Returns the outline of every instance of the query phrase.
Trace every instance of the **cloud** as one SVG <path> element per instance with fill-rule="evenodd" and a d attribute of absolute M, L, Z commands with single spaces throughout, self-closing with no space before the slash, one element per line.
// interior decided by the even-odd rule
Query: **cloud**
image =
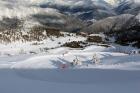
<path fill-rule="evenodd" d="M 83 6 L 87 7 L 85 6 L 91 6 L 89 5 L 93 6 L 93 1 L 95 5 L 103 6 L 104 5 L 100 2 L 105 0 L 0 0 L 0 18 L 4 16 L 9 17 L 17 16 L 18 17 L 25 17 L 30 15 L 33 14 L 40 13 L 38 12 L 43 11 L 45 12 L 46 10 L 39 7 L 39 5 L 43 4 L 50 3 L 58 5 L 70 6 L 71 7 L 80 6 L 84 7 Z M 135 0 L 136 2 L 140 2 L 139 0 Z"/>

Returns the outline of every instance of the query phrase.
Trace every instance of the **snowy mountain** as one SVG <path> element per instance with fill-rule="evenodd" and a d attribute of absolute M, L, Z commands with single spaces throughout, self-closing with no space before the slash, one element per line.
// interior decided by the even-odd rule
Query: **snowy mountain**
<path fill-rule="evenodd" d="M 39 0 L 41 1 L 35 0 L 1 0 L 0 3 L 0 26 L 1 36 L 5 38 L 8 38 L 8 41 L 14 38 L 14 39 L 18 37 L 19 39 L 23 39 L 25 34 L 26 35 L 31 35 L 28 33 L 37 27 L 39 28 L 43 26 L 42 30 L 43 29 L 49 28 L 67 32 L 80 32 L 80 31 L 93 33 L 100 32 L 105 32 L 110 29 L 122 28 L 132 16 L 137 16 L 136 18 L 135 19 L 139 20 L 139 18 L 138 14 L 140 10 L 138 1 L 124 0 Z M 117 24 L 116 27 L 112 28 L 114 24 Z M 131 21 L 131 24 L 135 24 L 134 21 Z M 8 36 L 9 32 L 11 36 Z"/>
<path fill-rule="evenodd" d="M 0 13 L 1 11 L 0 17 L 2 20 L 2 17 L 14 17 L 23 18 L 31 16 L 35 14 L 36 14 L 48 11 L 48 8 L 53 10 L 53 9 L 57 11 L 56 12 L 60 11 L 59 12 L 66 15 L 70 15 L 75 16 L 83 20 L 90 20 L 95 19 L 99 20 L 107 17 L 114 16 L 118 13 L 126 13 L 137 14 L 135 13 L 139 12 L 139 4 L 137 3 L 135 3 L 130 0 L 131 1 L 122 0 L 118 1 L 120 0 L 38 0 L 4 0 L 0 1 Z M 50 11 L 49 13 L 51 13 Z M 115 4 L 112 4 L 113 3 Z"/>
<path fill-rule="evenodd" d="M 106 18 L 102 20 L 94 22 L 94 24 L 89 26 L 90 31 L 95 32 L 99 32 L 97 33 L 102 32 L 107 32 L 111 30 L 109 29 L 119 29 L 123 28 L 126 23 L 132 18 L 134 17 L 134 15 L 128 14 L 124 14 L 116 16 Z M 126 25 L 129 27 L 129 24 Z M 136 19 L 135 17 L 134 19 Z"/>
<path fill-rule="evenodd" d="M 45 8 L 51 8 L 56 9 L 62 12 L 71 14 L 72 13 L 84 12 L 93 11 L 97 10 L 107 12 L 107 13 L 110 12 L 110 14 L 114 14 L 115 13 L 111 12 L 113 7 L 116 7 L 114 6 L 119 5 L 119 7 L 130 7 L 124 5 L 129 5 L 133 3 L 133 4 L 135 3 L 136 5 L 136 0 L 135 2 L 130 1 L 132 0 L 127 1 L 129 0 L 38 0 L 40 1 L 36 0 L 1 0 L 0 3 L 0 7 L 1 7 L 0 11 L 1 13 L 2 11 L 1 16 L 9 16 L 7 17 L 13 16 L 24 17 L 31 14 L 34 14 L 40 11 L 45 11 Z M 111 5 L 112 2 L 117 5 Z M 130 5 L 134 7 L 135 5 Z"/>
<path fill-rule="evenodd" d="M 115 11 L 120 14 L 124 14 L 124 13 L 137 15 L 140 11 L 140 2 L 134 1 L 125 1 L 121 3 L 115 8 Z"/>
<path fill-rule="evenodd" d="M 82 17 L 82 19 L 87 19 L 97 18 L 99 14 L 100 17 L 98 18 L 102 18 L 110 16 L 115 14 L 112 10 L 112 6 L 106 2 L 102 0 L 75 0 L 53 0 L 49 1 L 41 0 L 40 1 L 34 0 L 28 0 L 30 1 L 24 0 L 7 0 L 5 1 L 0 1 L 1 5 L 0 8 L 1 6 L 0 12 L 2 12 L 0 16 L 0 17 L 5 16 L 9 17 L 16 16 L 22 18 L 20 17 L 24 17 L 41 12 L 46 11 L 46 8 L 51 8 L 59 10 L 62 14 L 63 13 L 70 15 L 73 14 L 77 16 L 85 16 L 84 18 Z M 90 12 L 92 12 L 91 17 L 88 17 L 86 18 L 86 14 Z"/>
<path fill-rule="evenodd" d="M 45 3 L 41 4 L 40 5 L 41 8 L 48 8 L 46 7 L 58 9 L 59 11 L 68 15 L 74 15 L 79 17 L 80 19 L 87 20 L 95 18 L 96 19 L 104 18 L 110 16 L 115 15 L 115 13 L 111 10 L 112 8 L 112 6 L 106 2 L 104 1 L 99 0 L 95 1 L 89 0 L 80 0 L 74 1 L 76 0 L 70 0 L 68 1 L 64 0 L 63 3 L 57 2 L 54 3 L 54 2 Z"/>

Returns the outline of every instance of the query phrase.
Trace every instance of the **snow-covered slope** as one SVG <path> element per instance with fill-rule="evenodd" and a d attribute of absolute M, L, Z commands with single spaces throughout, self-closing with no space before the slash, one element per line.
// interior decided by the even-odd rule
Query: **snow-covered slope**
<path fill-rule="evenodd" d="M 127 81 L 126 84 L 124 81 L 116 83 L 110 83 L 112 82 L 105 83 L 105 81 L 104 82 L 99 84 L 100 83 L 88 84 L 79 84 L 61 83 L 55 82 L 53 83 L 48 81 L 42 81 L 34 79 L 24 78 L 15 74 L 13 71 L 14 70 L 2 70 L 1 68 L 0 73 L 0 92 L 5 93 L 26 93 L 46 93 L 46 92 L 53 93 L 66 93 L 64 92 L 71 93 L 87 93 L 85 92 L 91 93 L 95 92 L 100 93 L 120 93 L 139 93 L 139 88 L 140 84 L 138 78 L 140 77 L 135 77 L 134 74 L 137 75 L 139 75 L 139 72 L 127 72 L 132 78 L 125 77 L 127 76 L 125 71 L 121 72 L 120 77 L 122 74 L 122 76 L 126 75 L 124 78 L 128 80 Z M 99 72 L 104 73 L 102 77 L 105 80 L 104 78 L 105 76 L 109 76 L 112 77 L 115 73 L 116 75 L 116 71 L 103 71 L 98 70 L 97 72 Z M 35 73 L 41 76 L 41 72 L 42 74 L 42 78 L 43 76 L 47 78 L 46 74 L 44 73 L 48 71 L 40 71 L 38 74 L 37 70 L 35 71 L 34 69 L 34 75 Z M 97 74 L 95 71 L 97 70 L 94 70 L 93 72 L 96 77 L 95 73 Z M 29 72 L 24 70 L 21 72 L 27 72 L 27 73 Z M 63 74 L 61 75 L 65 77 L 65 75 Z M 31 75 L 31 73 L 27 74 L 30 75 Z M 101 76 L 101 73 L 100 75 L 98 74 L 99 76 Z M 93 78 L 92 80 L 94 80 Z"/>
<path fill-rule="evenodd" d="M 107 32 L 111 30 L 109 29 L 121 29 L 125 23 L 133 17 L 134 17 L 134 15 L 128 14 L 124 14 L 116 16 L 105 18 L 105 19 L 94 22 L 94 24 L 90 25 L 88 29 L 90 29 L 87 31 L 97 33 L 103 32 Z M 116 27 L 113 27 L 114 26 Z"/>
<path fill-rule="evenodd" d="M 90 93 L 96 92 L 101 93 L 107 92 L 108 93 L 133 93 L 131 92 L 137 93 L 139 92 L 140 72 L 140 60 L 139 55 L 130 55 L 116 52 L 119 46 L 105 47 L 94 45 L 90 46 L 89 46 L 82 50 L 72 49 L 63 47 L 49 50 L 49 53 L 43 54 L 30 54 L 26 55 L 22 54 L 14 56 L 3 56 L 5 57 L 0 56 L 0 88 L 1 88 L 0 92 L 9 93 L 13 92 L 16 93 L 25 93 L 23 92 L 30 93 L 39 93 L 37 92 L 46 93 L 47 90 L 50 93 L 56 93 L 58 92 L 65 93 L 66 90 L 69 93 L 73 92 L 74 93 L 81 92 L 79 93 L 84 93 L 88 91 Z M 68 64 L 74 60 L 76 56 L 82 63 L 82 64 L 72 67 Z M 99 64 L 93 64 L 92 61 L 92 57 L 95 53 L 100 59 L 101 63 Z M 67 68 L 62 68 L 60 64 L 67 64 Z M 124 47 L 120 46 L 123 50 L 127 48 L 129 47 Z M 65 53 L 65 55 L 62 54 Z"/>

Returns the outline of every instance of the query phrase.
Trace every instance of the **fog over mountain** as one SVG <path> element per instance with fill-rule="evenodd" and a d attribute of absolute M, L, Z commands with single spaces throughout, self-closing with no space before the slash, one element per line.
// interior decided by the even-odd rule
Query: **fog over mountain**
<path fill-rule="evenodd" d="M 82 19 L 86 19 L 83 16 L 90 15 L 87 19 L 89 19 L 93 18 L 98 19 L 110 16 L 115 15 L 114 10 L 113 12 L 112 8 L 117 7 L 120 2 L 125 2 L 125 5 L 126 5 L 126 1 L 127 3 L 127 5 L 129 5 L 131 4 L 127 2 L 140 2 L 137 0 L 138 1 L 126 0 L 1 0 L 0 3 L 0 17 L 6 16 L 9 17 L 16 16 L 21 18 L 24 17 L 34 14 L 37 14 L 39 12 L 45 12 L 48 10 L 45 8 L 50 8 L 59 10 L 59 11 L 64 13 L 71 14 L 79 15 Z M 118 8 L 120 12 L 122 12 L 120 8 Z M 125 9 L 127 7 L 129 7 L 130 6 L 125 6 Z M 99 15 L 99 18 L 97 17 L 96 16 L 96 15 Z M 131 8 L 132 6 L 134 7 L 136 5 L 132 5 Z M 92 17 L 90 16 L 94 16 L 96 17 Z M 116 4 L 118 5 L 115 5 Z M 121 6 L 122 8 L 122 5 Z"/>
<path fill-rule="evenodd" d="M 98 27 L 104 26 L 103 24 L 106 24 L 107 21 L 110 24 L 115 24 L 118 17 L 118 19 L 120 19 L 119 26 L 121 26 L 122 20 L 126 20 L 128 17 L 127 21 L 128 20 L 132 18 L 127 16 L 130 15 L 134 16 L 136 19 L 140 19 L 139 17 L 140 9 L 140 5 L 139 0 L 1 0 L 0 3 L 0 21 L 1 27 L 0 29 L 7 29 L 7 27 L 10 27 L 14 25 L 17 25 L 16 21 L 17 22 L 22 20 L 24 31 L 30 28 L 35 25 L 39 25 L 60 29 L 63 31 L 67 31 L 74 32 L 86 30 L 84 32 L 88 31 L 89 32 L 94 32 L 97 26 Z M 103 32 L 109 29 L 105 26 Z M 113 20 L 110 20 L 110 16 L 111 18 Z M 98 24 L 98 26 L 94 25 Z"/>
<path fill-rule="evenodd" d="M 9 17 L 16 16 L 21 18 L 22 17 L 29 16 L 27 15 L 35 14 L 39 12 L 44 12 L 48 9 L 42 9 L 45 8 L 49 8 L 47 7 L 55 8 L 59 8 L 57 9 L 63 8 L 65 9 L 62 10 L 67 10 L 64 8 L 69 8 L 81 7 L 85 6 L 83 7 L 88 7 L 90 8 L 93 4 L 91 3 L 96 2 L 95 5 L 96 3 L 98 6 L 102 6 L 103 8 L 107 6 L 106 5 L 97 3 L 97 1 L 87 0 L 1 0 L 0 3 L 0 17 L 5 16 Z"/>

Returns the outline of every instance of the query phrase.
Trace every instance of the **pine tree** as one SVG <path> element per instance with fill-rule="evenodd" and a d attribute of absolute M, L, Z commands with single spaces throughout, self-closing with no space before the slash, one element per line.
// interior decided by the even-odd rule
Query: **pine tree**
<path fill-rule="evenodd" d="M 94 54 L 92 59 L 92 63 L 95 64 L 100 64 L 100 60 L 97 56 L 97 54 Z"/>

